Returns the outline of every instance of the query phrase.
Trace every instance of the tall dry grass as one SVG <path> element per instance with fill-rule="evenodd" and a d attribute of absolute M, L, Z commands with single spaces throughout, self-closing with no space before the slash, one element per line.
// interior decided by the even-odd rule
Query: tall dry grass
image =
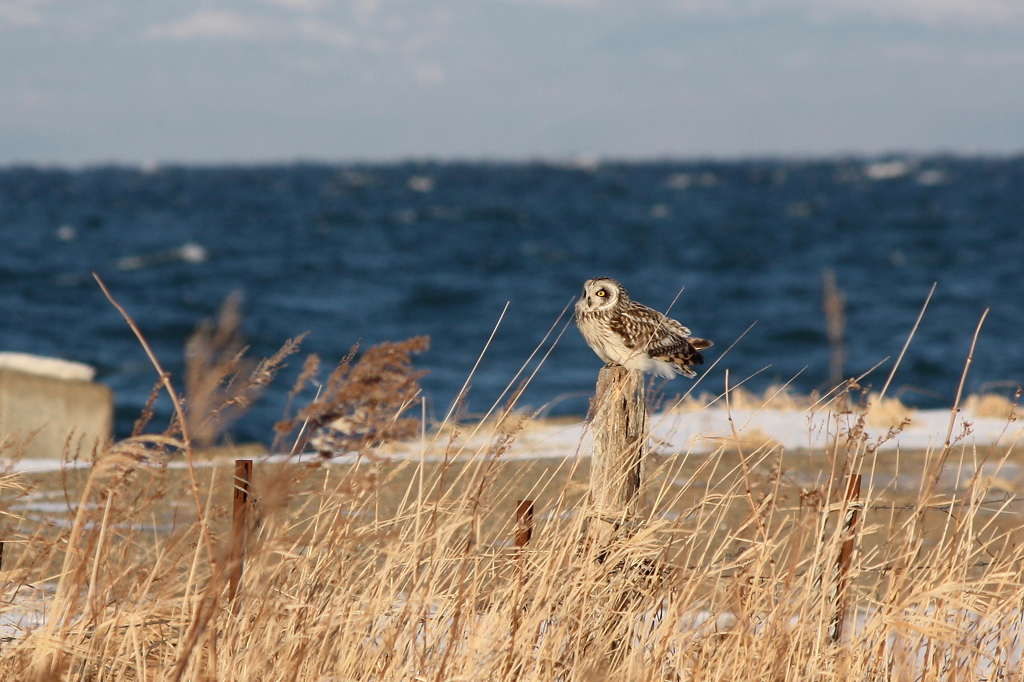
<path fill-rule="evenodd" d="M 1019 522 L 1004 523 L 1016 499 L 993 503 L 988 479 L 978 474 L 947 491 L 936 484 L 944 467 L 1005 466 L 1018 457 L 1016 442 L 976 451 L 961 438 L 926 454 L 908 483 L 875 484 L 872 474 L 882 455 L 864 431 L 868 411 L 843 392 L 814 405 L 833 412 L 836 436 L 827 452 L 816 454 L 820 476 L 800 478 L 801 461 L 770 442 L 754 448 L 738 438 L 710 455 L 678 453 L 648 461 L 645 513 L 637 529 L 600 548 L 579 542 L 590 510 L 571 480 L 586 460 L 572 455 L 525 481 L 506 453 L 527 419 L 505 404 L 475 427 L 491 434 L 486 445 L 456 457 L 458 422 L 419 432 L 420 439 L 449 438 L 445 461 L 388 461 L 377 454 L 389 438 L 414 436 L 417 393 L 411 358 L 426 342 L 416 339 L 347 357 L 310 400 L 320 361 L 308 360 L 293 393 L 299 408 L 278 427 L 281 444 L 317 441 L 324 456 L 313 464 L 269 460 L 256 463 L 254 523 L 245 548 L 243 581 L 233 602 L 228 596 L 232 537 L 226 503 L 232 487 L 230 470 L 192 467 L 182 479 L 166 463 L 192 457 L 191 433 L 206 437 L 267 382 L 296 344 L 263 364 L 242 364 L 236 340 L 229 334 L 219 337 L 230 351 L 202 355 L 211 380 L 193 380 L 206 394 L 186 397 L 163 434 L 137 434 L 99 453 L 93 466 L 70 484 L 67 511 L 42 524 L 17 509 L 17 499 L 31 490 L 23 476 L 9 472 L 0 478 L 8 553 L 4 558 L 2 616 L 12 617 L 39 603 L 45 610 L 36 628 L 1 644 L 0 673 L 5 680 L 175 681 L 524 680 L 887 680 L 1020 679 L 1022 583 Z M 532 542 L 522 549 L 510 545 L 516 529 L 510 511 L 524 488 L 540 503 Z M 865 474 L 860 523 L 844 533 L 846 475 Z M 836 575 L 837 557 L 849 540 L 855 548 L 845 588 Z M 347 466 L 328 462 L 335 446 L 361 453 Z M 845 603 L 845 635 L 833 643 L 828 630 Z M 210 329 L 191 348 L 220 343 Z"/>

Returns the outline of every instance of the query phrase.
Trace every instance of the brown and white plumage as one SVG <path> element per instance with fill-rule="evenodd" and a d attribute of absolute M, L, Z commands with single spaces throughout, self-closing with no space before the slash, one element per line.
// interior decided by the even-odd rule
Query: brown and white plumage
<path fill-rule="evenodd" d="M 601 277 L 588 280 L 584 285 L 583 294 L 575 306 L 575 317 L 578 328 L 589 345 L 604 362 L 647 372 L 669 379 L 679 374 L 689 377 L 697 376 L 690 366 L 703 364 L 704 360 L 700 351 L 713 345 L 711 341 L 691 336 L 690 330 L 679 323 L 655 310 L 632 300 L 623 286 L 612 278 Z"/>

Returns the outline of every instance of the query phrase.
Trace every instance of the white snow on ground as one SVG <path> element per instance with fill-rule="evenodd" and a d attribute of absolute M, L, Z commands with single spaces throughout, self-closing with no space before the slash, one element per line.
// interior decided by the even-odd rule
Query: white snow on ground
<path fill-rule="evenodd" d="M 731 410 L 732 423 L 741 442 L 761 444 L 768 438 L 787 449 L 822 449 L 834 442 L 838 431 L 843 439 L 857 421 L 857 415 L 837 415 L 825 410 L 814 412 L 795 410 Z M 651 444 L 659 453 L 668 454 L 680 452 L 707 453 L 734 439 L 729 410 L 715 407 L 693 412 L 683 411 L 651 415 Z M 584 423 L 566 424 L 531 422 L 517 435 L 507 457 L 526 459 L 553 458 L 590 454 L 592 446 L 588 425 Z M 951 414 L 950 410 L 922 410 L 909 414 L 910 424 L 889 438 L 890 424 L 875 426 L 870 420 L 865 428 L 869 443 L 878 445 L 879 451 L 941 448 L 947 436 Z M 969 433 L 961 442 L 981 447 L 998 444 L 1009 446 L 1024 436 L 1024 422 L 1010 422 L 1004 418 L 976 417 L 968 412 L 959 412 L 953 424 L 952 438 L 955 442 L 963 436 L 965 423 L 969 425 Z M 401 457 L 418 457 L 422 451 L 429 461 L 442 455 L 447 443 L 443 437 L 431 443 L 410 442 L 391 447 L 388 454 Z M 466 436 L 457 440 L 451 452 L 471 455 L 480 451 L 494 436 L 484 427 L 475 436 L 468 427 Z"/>
<path fill-rule="evenodd" d="M 20 638 L 42 625 L 44 621 L 48 603 L 56 586 L 55 584 L 47 584 L 41 587 L 37 587 L 29 585 L 21 585 L 11 594 L 4 596 L 9 600 L 0 607 L 0 646 Z"/>
<path fill-rule="evenodd" d="M 739 438 L 764 435 L 788 449 L 822 449 L 835 440 L 837 428 L 841 438 L 856 424 L 856 415 L 836 415 L 824 410 L 812 413 L 804 411 L 763 409 L 759 410 L 732 410 L 732 416 Z M 689 413 L 684 412 L 656 416 L 652 421 L 652 438 L 668 451 L 684 451 L 691 448 L 698 452 L 712 451 L 723 441 L 733 437 L 726 409 L 718 408 Z M 879 450 L 909 449 L 929 449 L 943 446 L 949 428 L 951 415 L 950 410 L 921 410 L 909 414 L 910 423 L 890 439 L 886 438 L 892 424 L 877 426 L 869 419 L 865 428 L 869 443 L 877 443 Z M 962 434 L 965 421 L 971 430 L 966 440 L 978 446 L 987 446 L 999 443 L 1009 444 L 1022 436 L 1024 425 L 1004 418 L 977 417 L 962 411 L 956 415 L 951 435 L 955 440 Z"/>
<path fill-rule="evenodd" d="M 732 423 L 741 442 L 760 444 L 770 439 L 787 449 L 823 449 L 835 440 L 838 431 L 841 439 L 856 424 L 857 416 L 852 414 L 836 415 L 829 411 L 779 410 L 765 409 L 735 409 L 731 411 Z M 734 439 L 729 411 L 722 407 L 712 407 L 697 411 L 680 411 L 651 415 L 651 445 L 663 455 L 679 452 L 707 453 Z M 588 424 L 528 421 L 504 456 L 514 459 L 535 459 L 589 456 L 592 446 Z M 951 411 L 944 410 L 916 410 L 909 414 L 910 423 L 898 433 L 888 437 L 891 424 L 876 425 L 869 419 L 865 428 L 869 444 L 877 444 L 880 451 L 942 448 L 949 428 Z M 428 436 L 424 441 L 417 440 L 389 445 L 381 450 L 380 455 L 399 458 L 422 458 L 427 461 L 438 461 L 446 456 L 467 457 L 484 452 L 494 440 L 491 425 L 463 426 L 462 433 L 450 447 L 447 435 Z M 1009 447 L 1024 437 L 1024 423 L 1003 418 L 979 417 L 963 410 L 954 417 L 952 440 L 980 447 L 997 445 Z M 13 467 L 18 471 L 43 471 L 61 469 L 61 460 L 19 460 Z M 333 459 L 338 464 L 352 463 L 354 454 Z M 173 461 L 171 467 L 184 467 L 185 462 Z M 966 423 L 969 429 L 965 438 L 960 441 Z M 316 458 L 316 454 L 306 453 L 303 458 Z M 212 464 L 196 462 L 196 467 Z M 85 466 L 79 462 L 66 466 Z"/>

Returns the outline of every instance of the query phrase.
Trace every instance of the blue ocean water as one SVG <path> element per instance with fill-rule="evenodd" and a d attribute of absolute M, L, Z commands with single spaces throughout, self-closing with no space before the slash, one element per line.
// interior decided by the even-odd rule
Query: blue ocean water
<path fill-rule="evenodd" d="M 712 362 L 749 327 L 755 325 L 704 379 L 701 389 L 721 390 L 726 367 L 734 382 L 753 373 L 753 388 L 788 379 L 803 393 L 828 381 L 828 348 L 822 302 L 822 269 L 833 268 L 847 303 L 847 374 L 858 374 L 900 351 L 933 281 L 936 294 L 893 384 L 902 399 L 920 407 L 949 405 L 981 311 L 990 307 L 968 383 L 968 390 L 1001 390 L 1024 381 L 1024 157 L 713 161 L 581 164 L 431 163 L 67 169 L 8 167 L 0 172 L 0 349 L 51 355 L 91 363 L 116 393 L 118 434 L 128 433 L 156 376 L 131 332 L 88 274 L 95 269 L 135 318 L 169 370 L 180 378 L 184 340 L 234 289 L 244 292 L 244 329 L 254 354 L 269 356 L 287 339 L 309 329 L 303 349 L 336 363 L 357 340 L 365 345 L 427 333 L 433 347 L 417 358 L 431 410 L 442 415 L 468 375 L 507 302 L 509 309 L 472 381 L 468 410 L 483 411 L 500 394 L 587 278 L 603 275 L 620 279 L 636 299 L 664 311 L 682 288 L 671 314 L 717 345 L 706 354 Z M 570 326 L 524 395 L 522 402 L 558 413 L 583 413 L 601 363 Z M 269 441 L 301 356 L 255 409 L 232 429 L 235 439 Z M 892 360 L 865 381 L 880 387 Z M 676 379 L 666 387 L 670 393 L 686 391 L 688 379 Z"/>

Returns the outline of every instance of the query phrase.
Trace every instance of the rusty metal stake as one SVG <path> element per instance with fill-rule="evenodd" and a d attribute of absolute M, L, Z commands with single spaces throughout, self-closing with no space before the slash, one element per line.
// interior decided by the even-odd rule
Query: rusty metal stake
<path fill-rule="evenodd" d="M 244 560 L 249 526 L 249 513 L 251 505 L 249 501 L 251 488 L 252 460 L 235 460 L 235 467 L 233 483 L 233 506 L 232 529 L 231 562 L 231 571 L 229 579 L 229 599 L 234 601 L 242 577 Z"/>
<path fill-rule="evenodd" d="M 516 528 L 515 543 L 515 547 L 520 548 L 524 547 L 529 544 L 532 537 L 533 529 L 534 505 L 533 500 L 524 499 L 526 500 L 517 500 L 516 519 L 517 523 Z"/>
<path fill-rule="evenodd" d="M 515 583 L 514 606 L 511 613 L 512 619 L 510 637 L 510 643 L 507 650 L 504 678 L 519 679 L 518 671 L 523 663 L 513 665 L 516 638 L 521 626 L 522 612 L 522 593 L 527 577 L 525 557 L 521 550 L 528 545 L 532 538 L 534 511 L 534 501 L 527 499 L 518 499 L 516 506 L 516 530 L 514 543 L 515 549 L 515 575 L 517 579 Z"/>
<path fill-rule="evenodd" d="M 855 532 L 859 519 L 861 507 L 860 499 L 862 476 L 858 475 L 846 476 L 845 503 L 846 512 L 843 521 L 843 543 L 834 569 L 835 581 L 835 609 L 828 630 L 830 640 L 834 643 L 838 643 L 842 636 L 847 600 L 847 593 L 851 563 L 855 540 Z"/>

